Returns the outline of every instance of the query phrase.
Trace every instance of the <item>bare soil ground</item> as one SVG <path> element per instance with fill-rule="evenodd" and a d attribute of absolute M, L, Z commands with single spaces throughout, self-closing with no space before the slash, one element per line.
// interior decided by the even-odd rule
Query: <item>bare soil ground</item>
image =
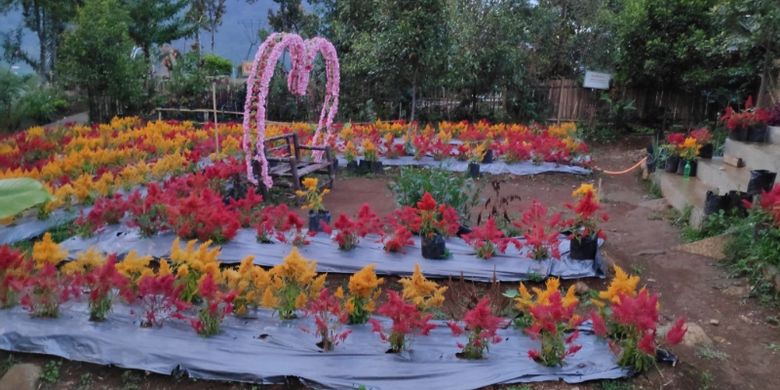
<path fill-rule="evenodd" d="M 548 205 L 561 206 L 570 200 L 570 192 L 586 179 L 600 186 L 603 202 L 611 218 L 604 226 L 609 239 L 603 251 L 608 261 L 642 277 L 642 283 L 661 296 L 662 322 L 669 322 L 678 314 L 699 325 L 711 342 L 694 346 L 681 345 L 674 348 L 681 361 L 676 367 L 660 365 L 659 369 L 628 380 L 567 385 L 563 383 L 549 382 L 510 387 L 516 389 L 759 389 L 780 388 L 780 328 L 774 325 L 780 313 L 776 307 L 767 307 L 748 297 L 749 286 L 745 280 L 732 278 L 715 260 L 671 249 L 681 243 L 679 230 L 670 223 L 671 212 L 662 201 L 649 196 L 646 184 L 634 173 L 620 176 L 595 175 L 590 177 L 556 174 L 521 177 L 483 178 L 483 197 L 492 199 L 488 209 L 500 198 L 513 199 L 502 207 L 519 214 L 535 197 Z M 45 388 L 62 389 L 90 388 L 95 389 L 246 389 L 252 385 L 211 382 L 202 382 L 74 362 L 62 362 L 60 381 Z M 363 202 L 369 203 L 380 215 L 390 212 L 396 207 L 387 185 L 389 177 L 364 178 L 340 177 L 332 194 L 327 198 L 326 205 L 336 216 L 339 212 L 355 213 Z M 491 286 L 450 281 L 452 305 L 445 308 L 445 312 L 454 312 L 467 306 L 484 292 L 493 296 L 516 285 Z M 641 157 L 639 152 L 625 151 L 626 145 L 596 148 L 594 155 L 596 165 L 605 169 L 621 169 L 631 165 Z M 14 353 L 15 360 L 43 364 L 54 359 L 48 357 Z M 265 386 L 261 388 L 304 388 L 297 379 L 291 378 L 286 385 Z M 592 289 L 603 289 L 607 283 L 602 279 L 584 281 Z M 6 360 L 8 353 L 0 351 L 0 362 Z M 498 195 L 493 184 L 499 180 Z M 475 215 L 485 211 L 477 207 Z"/>

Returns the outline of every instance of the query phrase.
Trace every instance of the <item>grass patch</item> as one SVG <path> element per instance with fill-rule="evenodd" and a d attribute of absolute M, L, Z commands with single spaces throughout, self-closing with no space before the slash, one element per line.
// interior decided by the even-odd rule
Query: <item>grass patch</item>
<path fill-rule="evenodd" d="M 633 385 L 623 380 L 605 380 L 600 382 L 599 383 L 599 389 L 604 390 L 633 390 Z"/>
<path fill-rule="evenodd" d="M 730 356 L 726 353 L 718 350 L 708 346 L 704 346 L 699 348 L 696 352 L 696 356 L 704 359 L 713 360 L 725 360 Z"/>
<path fill-rule="evenodd" d="M 6 359 L 0 362 L 0 378 L 13 366 L 20 362 L 11 354 L 9 354 Z"/>
<path fill-rule="evenodd" d="M 46 363 L 43 368 L 41 374 L 40 379 L 43 383 L 50 384 L 54 384 L 58 382 L 60 378 L 60 370 L 62 362 L 58 360 L 51 360 Z"/>

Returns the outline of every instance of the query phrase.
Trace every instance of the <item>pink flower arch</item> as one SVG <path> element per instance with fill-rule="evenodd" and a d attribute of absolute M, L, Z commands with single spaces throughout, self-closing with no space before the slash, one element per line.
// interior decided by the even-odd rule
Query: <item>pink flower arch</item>
<path fill-rule="evenodd" d="M 326 94 L 317 127 L 311 141 L 312 145 L 317 145 L 322 128 L 326 128 L 326 133 L 319 145 L 326 145 L 333 136 L 332 124 L 338 109 L 340 74 L 338 58 L 334 46 L 326 39 L 317 37 L 304 41 L 298 34 L 282 33 L 272 33 L 261 45 L 256 55 L 247 80 L 247 91 L 244 108 L 242 147 L 244 151 L 248 178 L 251 183 L 258 184 L 254 175 L 253 160 L 259 162 L 263 184 L 269 188 L 274 184 L 268 173 L 268 165 L 264 149 L 267 98 L 271 79 L 278 60 L 287 49 L 290 53 L 291 67 L 287 80 L 288 88 L 294 95 L 301 96 L 306 94 L 310 76 L 317 54 L 321 54 L 325 62 L 326 80 Z M 256 126 L 256 137 L 254 151 L 250 145 L 250 130 L 252 124 L 253 112 Z M 322 157 L 318 153 L 314 157 L 318 160 Z"/>

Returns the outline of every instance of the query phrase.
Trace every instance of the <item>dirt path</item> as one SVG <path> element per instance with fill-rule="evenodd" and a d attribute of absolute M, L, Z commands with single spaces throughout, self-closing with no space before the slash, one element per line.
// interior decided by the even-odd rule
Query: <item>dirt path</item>
<path fill-rule="evenodd" d="M 605 206 L 611 218 L 605 225 L 609 241 L 604 249 L 607 259 L 642 277 L 642 283 L 661 295 L 661 312 L 665 322 L 671 321 L 674 315 L 684 315 L 704 331 L 703 343 L 696 346 L 680 345 L 673 350 L 680 355 L 681 363 L 675 368 L 664 366 L 645 375 L 616 383 L 592 383 L 569 386 L 559 383 L 545 383 L 513 387 L 517 389 L 625 389 L 636 388 L 659 389 L 759 389 L 780 388 L 780 328 L 769 323 L 767 319 L 780 317 L 777 309 L 760 306 L 755 300 L 746 298 L 747 289 L 745 280 L 729 278 L 727 272 L 711 259 L 673 250 L 681 242 L 678 229 L 671 225 L 666 217 L 669 213 L 662 200 L 654 200 L 648 194 L 641 180 L 632 174 L 615 177 L 595 176 L 588 178 L 557 174 L 528 177 L 501 178 L 500 197 L 514 197 L 507 207 L 513 210 L 523 210 L 535 197 L 549 205 L 561 205 L 570 200 L 570 194 L 584 179 L 600 184 Z M 52 388 L 73 389 L 85 374 L 89 374 L 95 385 L 91 388 L 195 388 L 199 389 L 250 388 L 242 385 L 172 379 L 168 377 L 131 372 L 113 368 L 65 362 L 61 382 Z M 326 205 L 336 216 L 339 212 L 354 213 L 364 201 L 370 203 L 378 213 L 385 214 L 396 208 L 387 186 L 388 178 L 355 178 L 345 177 L 338 180 L 334 191 L 327 199 Z M 619 151 L 613 147 L 595 149 L 595 164 L 608 169 L 622 169 L 638 160 L 637 153 Z M 485 178 L 483 195 L 495 198 L 489 178 Z M 51 358 L 22 355 L 22 360 L 44 363 Z M 604 280 L 587 280 L 590 288 L 601 289 L 605 287 Z M 0 361 L 6 359 L 7 353 L 0 352 Z M 292 379 L 290 385 L 277 387 L 298 387 Z"/>

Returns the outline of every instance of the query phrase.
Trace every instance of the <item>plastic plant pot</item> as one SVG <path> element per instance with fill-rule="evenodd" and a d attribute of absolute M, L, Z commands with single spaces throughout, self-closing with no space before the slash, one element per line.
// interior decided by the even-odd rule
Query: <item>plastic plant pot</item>
<path fill-rule="evenodd" d="M 357 173 L 358 171 L 358 162 L 353 160 L 354 161 L 351 161 L 347 162 L 346 166 L 346 170 L 350 173 Z"/>
<path fill-rule="evenodd" d="M 360 160 L 357 171 L 358 174 L 367 174 L 371 172 L 372 170 L 372 162 L 367 160 Z"/>
<path fill-rule="evenodd" d="M 573 238 L 570 241 L 570 251 L 569 255 L 571 259 L 578 260 L 591 260 L 595 258 L 598 247 L 597 237 L 592 236 L 586 236 L 579 239 Z"/>
<path fill-rule="evenodd" d="M 734 129 L 729 132 L 729 138 L 736 141 L 744 142 L 747 140 L 748 136 L 748 128 L 744 127 L 739 127 Z"/>
<path fill-rule="evenodd" d="M 712 143 L 703 144 L 699 151 L 699 157 L 703 159 L 710 159 L 713 157 L 714 147 Z"/>
<path fill-rule="evenodd" d="M 747 142 L 762 143 L 766 142 L 768 130 L 767 125 L 763 124 L 759 124 L 748 127 L 747 135 Z"/>
<path fill-rule="evenodd" d="M 469 177 L 474 178 L 478 178 L 480 175 L 480 164 L 472 162 L 469 162 L 468 167 L 468 173 Z"/>
<path fill-rule="evenodd" d="M 760 194 L 766 191 L 766 192 L 771 191 L 776 179 L 776 172 L 772 172 L 764 169 L 758 170 L 751 170 L 751 176 L 747 188 L 747 193 L 752 194 Z"/>
<path fill-rule="evenodd" d="M 427 259 L 440 260 L 446 258 L 446 244 L 444 238 L 439 234 L 435 234 L 431 237 L 423 236 L 422 239 L 421 246 L 422 256 Z"/>
<path fill-rule="evenodd" d="M 308 227 L 311 232 L 322 232 L 321 223 L 324 222 L 330 224 L 331 219 L 331 215 L 329 211 L 323 210 L 317 211 L 309 210 L 309 216 Z"/>
<path fill-rule="evenodd" d="M 384 169 L 383 162 L 381 161 L 372 161 L 371 164 L 371 170 L 370 168 L 371 173 L 376 174 L 384 174 Z"/>
<path fill-rule="evenodd" d="M 753 198 L 751 194 L 741 191 L 731 191 L 728 193 L 729 199 L 729 210 L 735 215 L 742 217 L 747 217 L 747 208 L 744 201 L 752 201 Z"/>
<path fill-rule="evenodd" d="M 717 214 L 721 210 L 728 211 L 730 203 L 730 197 L 727 195 L 720 195 L 712 191 L 707 191 L 705 200 L 704 209 L 704 215 Z"/>
<path fill-rule="evenodd" d="M 675 155 L 671 155 L 666 159 L 665 164 L 665 172 L 670 173 L 676 173 L 677 171 L 680 160 L 679 156 Z"/>
<path fill-rule="evenodd" d="M 482 164 L 489 164 L 493 162 L 494 161 L 494 157 L 492 149 L 487 149 L 484 155 L 482 160 Z"/>

